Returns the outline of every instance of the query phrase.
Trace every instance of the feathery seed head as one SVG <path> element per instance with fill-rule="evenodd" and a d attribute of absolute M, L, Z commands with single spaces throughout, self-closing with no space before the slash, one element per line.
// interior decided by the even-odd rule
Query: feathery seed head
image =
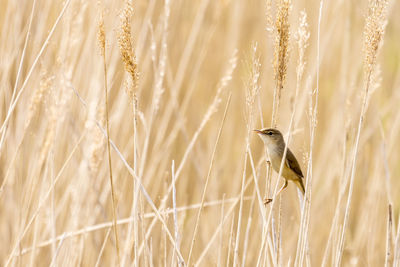
<path fill-rule="evenodd" d="M 132 85 L 129 90 L 128 94 L 132 102 L 133 100 L 133 96 L 137 88 L 138 78 L 139 80 L 139 75 L 137 67 L 136 57 L 134 53 L 132 42 L 131 29 L 131 17 L 133 13 L 133 8 L 130 2 L 127 1 L 123 10 L 120 16 L 121 21 L 118 38 L 118 43 L 120 51 L 121 56 L 124 63 L 125 70 L 129 73 L 132 81 Z"/>
<path fill-rule="evenodd" d="M 104 20 L 104 10 L 102 9 L 100 13 L 99 19 L 98 22 L 98 32 L 97 36 L 99 44 L 101 54 L 104 58 L 105 54 L 105 41 L 106 43 Z"/>
<path fill-rule="evenodd" d="M 300 16 L 299 27 L 295 35 L 296 41 L 297 39 L 299 57 L 298 61 L 297 70 L 298 76 L 301 76 L 298 78 L 301 78 L 304 68 L 306 62 L 304 60 L 305 55 L 305 51 L 308 45 L 308 41 L 310 36 L 310 33 L 308 29 L 307 16 L 306 12 L 304 10 L 300 12 Z"/>
<path fill-rule="evenodd" d="M 286 77 L 288 60 L 289 40 L 290 33 L 289 30 L 289 14 L 291 7 L 290 0 L 280 0 L 275 24 L 276 28 L 275 46 L 274 57 L 274 68 L 275 80 L 278 84 L 278 92 L 280 97 L 280 89 L 282 89 Z"/>
<path fill-rule="evenodd" d="M 364 61 L 364 72 L 366 77 L 370 77 L 375 64 L 376 64 L 376 59 L 379 46 L 382 41 L 385 29 L 387 22 L 387 12 L 388 0 L 369 0 L 369 8 L 364 29 L 364 52 L 365 56 Z"/>

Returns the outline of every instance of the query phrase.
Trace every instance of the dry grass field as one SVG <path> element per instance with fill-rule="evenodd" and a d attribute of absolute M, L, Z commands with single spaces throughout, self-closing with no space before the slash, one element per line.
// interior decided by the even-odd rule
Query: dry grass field
<path fill-rule="evenodd" d="M 0 266 L 400 266 L 400 2 L 380 0 L 297 1 L 281 0 L 141 0 L 134 1 L 36 0 L 0 0 Z M 274 197 L 284 180 L 271 168 L 262 140 L 251 130 L 274 126 L 281 130 L 302 167 L 306 185 L 305 202 L 292 182 L 279 196 Z M 274 198 L 270 204 L 264 206 L 264 198 Z"/>

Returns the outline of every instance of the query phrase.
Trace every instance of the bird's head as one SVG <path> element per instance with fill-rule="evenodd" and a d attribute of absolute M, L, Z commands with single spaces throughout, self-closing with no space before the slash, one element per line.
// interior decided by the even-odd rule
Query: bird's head
<path fill-rule="evenodd" d="M 266 128 L 264 129 L 258 130 L 254 130 L 260 137 L 264 142 L 267 145 L 276 145 L 284 141 L 282 133 L 278 130 L 273 128 Z"/>

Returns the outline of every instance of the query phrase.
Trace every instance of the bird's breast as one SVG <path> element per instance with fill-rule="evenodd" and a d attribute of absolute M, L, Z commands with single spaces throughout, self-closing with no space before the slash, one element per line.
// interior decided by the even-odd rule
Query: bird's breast
<path fill-rule="evenodd" d="M 267 145 L 267 152 L 270 158 L 271 163 L 274 169 L 279 171 L 280 166 L 282 158 L 283 152 L 279 150 L 277 146 L 273 145 L 269 145 L 268 147 Z"/>
<path fill-rule="evenodd" d="M 282 160 L 283 152 L 276 146 L 268 146 L 267 149 L 268 155 L 269 155 L 272 167 L 277 173 L 279 173 Z M 297 175 L 291 170 L 287 167 L 285 162 L 284 161 L 282 172 L 282 176 L 286 179 L 293 180 L 297 179 Z"/>

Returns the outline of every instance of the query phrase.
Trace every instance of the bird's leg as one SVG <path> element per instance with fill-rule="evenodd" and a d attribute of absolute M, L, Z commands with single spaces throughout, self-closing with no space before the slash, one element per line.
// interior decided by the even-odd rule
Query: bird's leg
<path fill-rule="evenodd" d="M 282 191 L 288 186 L 288 180 L 285 179 L 285 182 L 281 189 L 280 189 L 276 195 L 277 197 L 281 192 Z"/>
<path fill-rule="evenodd" d="M 278 196 L 281 192 L 282 191 L 288 186 L 288 180 L 285 179 L 285 182 L 283 186 L 282 187 L 275 196 L 275 197 Z M 264 200 L 264 205 L 266 205 L 270 203 L 270 201 L 271 203 L 273 199 L 269 198 L 268 198 Z"/>

